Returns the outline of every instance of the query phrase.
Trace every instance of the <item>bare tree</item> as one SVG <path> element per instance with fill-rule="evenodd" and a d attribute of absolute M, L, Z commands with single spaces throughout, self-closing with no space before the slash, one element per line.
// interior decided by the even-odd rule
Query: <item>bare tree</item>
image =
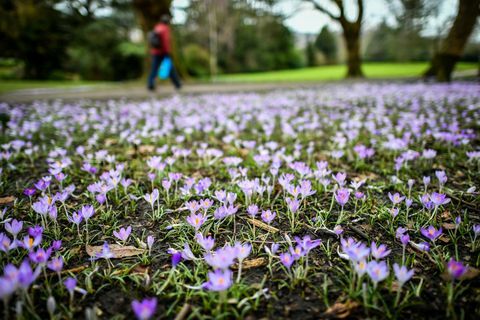
<path fill-rule="evenodd" d="M 357 0 L 358 11 L 357 18 L 352 21 L 348 20 L 345 14 L 345 5 L 343 0 L 329 0 L 336 5 L 339 11 L 338 15 L 334 14 L 324 6 L 325 1 L 320 2 L 320 0 L 304 0 L 313 4 L 314 8 L 332 19 L 339 22 L 342 27 L 343 35 L 347 49 L 347 67 L 348 65 L 347 77 L 351 78 L 364 76 L 361 66 L 360 45 L 360 41 L 362 22 L 364 11 L 364 4 L 363 0 Z"/>
<path fill-rule="evenodd" d="M 425 73 L 425 77 L 435 77 L 439 81 L 450 81 L 452 73 L 456 64 L 460 58 L 470 35 L 474 29 L 477 19 L 480 14 L 480 0 L 459 0 L 457 15 L 451 28 L 447 36 L 442 43 L 439 52 L 436 53 L 432 59 L 429 69 Z"/>

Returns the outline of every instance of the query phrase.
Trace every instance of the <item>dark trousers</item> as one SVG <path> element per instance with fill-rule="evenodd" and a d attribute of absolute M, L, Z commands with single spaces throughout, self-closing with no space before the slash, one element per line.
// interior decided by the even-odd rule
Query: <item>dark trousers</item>
<path fill-rule="evenodd" d="M 155 80 L 158 74 L 159 68 L 163 59 L 169 55 L 152 55 L 151 72 L 148 79 L 148 87 L 152 90 L 155 86 Z M 181 83 L 173 63 L 172 64 L 171 70 L 169 76 L 176 89 L 180 89 L 181 87 Z"/>

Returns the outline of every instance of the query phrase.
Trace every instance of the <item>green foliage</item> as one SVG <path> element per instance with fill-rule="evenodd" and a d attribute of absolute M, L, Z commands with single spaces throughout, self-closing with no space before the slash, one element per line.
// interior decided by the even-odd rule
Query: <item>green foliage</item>
<path fill-rule="evenodd" d="M 29 78 L 46 79 L 53 71 L 61 69 L 66 53 L 66 47 L 69 41 L 69 34 L 68 21 L 65 15 L 54 9 L 51 1 L 2 1 L 0 8 L 0 16 L 2 17 L 0 25 L 0 49 L 2 57 L 18 58 L 24 62 L 24 77 Z"/>
<path fill-rule="evenodd" d="M 90 80 L 121 80 L 137 78 L 141 75 L 143 62 L 144 49 L 128 43 L 123 42 L 117 29 L 117 25 L 111 19 L 105 18 L 95 20 L 87 25 L 78 32 L 74 43 L 69 50 L 71 71 L 80 74 L 83 79 Z"/>
<path fill-rule="evenodd" d="M 301 67 L 302 57 L 295 51 L 293 34 L 283 23 L 283 18 L 259 7 L 254 8 L 249 2 L 242 0 L 234 1 L 217 1 L 215 16 L 217 28 L 216 32 L 218 40 L 218 54 L 217 58 L 220 71 L 227 73 L 265 71 Z M 195 44 L 208 52 L 210 44 L 209 37 L 210 33 L 209 24 L 214 23 L 209 19 L 211 15 L 207 6 L 201 1 L 192 1 L 187 11 L 187 19 L 185 27 L 181 34 L 181 42 L 185 44 Z"/>
<path fill-rule="evenodd" d="M 188 74 L 195 77 L 204 77 L 209 75 L 209 61 L 210 57 L 208 51 L 198 45 L 194 44 L 190 44 L 183 49 L 183 53 L 184 61 Z"/>
<path fill-rule="evenodd" d="M 337 59 L 337 50 L 338 52 L 337 41 L 335 35 L 328 28 L 328 26 L 324 26 L 321 31 L 317 37 L 315 41 L 315 46 L 319 51 L 323 53 L 326 59 L 327 63 L 335 63 Z"/>
<path fill-rule="evenodd" d="M 306 47 L 305 49 L 306 61 L 307 66 L 312 67 L 316 66 L 318 63 L 316 55 L 316 50 L 315 45 L 309 42 Z"/>

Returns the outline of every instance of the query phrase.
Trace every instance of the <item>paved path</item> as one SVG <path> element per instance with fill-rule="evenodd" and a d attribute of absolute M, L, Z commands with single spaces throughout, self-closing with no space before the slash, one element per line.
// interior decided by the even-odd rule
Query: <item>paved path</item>
<path fill-rule="evenodd" d="M 148 92 L 145 87 L 138 84 L 120 84 L 117 85 L 113 84 L 86 86 L 82 86 L 67 88 L 31 89 L 19 90 L 5 94 L 0 95 L 0 102 L 15 103 L 28 103 L 37 100 L 46 100 L 61 99 L 67 101 L 83 99 L 92 99 L 101 100 L 127 98 L 139 100 L 141 99 L 166 97 L 175 93 L 172 85 L 168 83 L 160 84 L 155 93 Z M 187 84 L 181 89 L 182 94 L 195 94 L 219 92 L 265 91 L 279 89 L 308 88 L 320 87 L 328 83 L 337 82 L 347 83 L 360 81 L 379 82 L 389 81 L 392 82 L 419 81 L 419 78 L 405 78 L 403 79 L 375 79 L 326 81 L 316 82 L 287 82 L 265 83 L 209 83 L 199 84 L 197 83 Z M 467 71 L 457 72 L 453 75 L 455 79 L 470 78 L 475 78 L 477 74 L 478 70 L 465 70 Z"/>
<path fill-rule="evenodd" d="M 26 103 L 38 100 L 45 100 L 60 99 L 64 100 L 95 99 L 101 100 L 126 98 L 131 99 L 142 99 L 154 97 L 158 98 L 168 96 L 176 93 L 171 84 L 158 86 L 155 93 L 148 92 L 145 88 L 139 85 L 119 85 L 105 85 L 83 86 L 68 88 L 32 89 L 19 90 L 6 94 L 0 95 L 0 102 L 15 103 Z M 322 83 L 286 83 L 235 83 L 213 84 L 186 84 L 180 92 L 183 94 L 195 94 L 221 92 L 264 91 L 279 89 L 302 88 L 319 86 Z"/>

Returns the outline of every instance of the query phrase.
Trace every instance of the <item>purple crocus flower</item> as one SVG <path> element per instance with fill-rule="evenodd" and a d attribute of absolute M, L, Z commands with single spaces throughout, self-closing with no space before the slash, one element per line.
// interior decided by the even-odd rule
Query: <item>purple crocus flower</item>
<path fill-rule="evenodd" d="M 120 240 L 124 242 L 126 242 L 128 239 L 131 233 L 132 228 L 130 227 L 132 226 L 128 226 L 126 229 L 122 227 L 117 233 L 117 231 L 113 231 L 114 236 Z"/>
<path fill-rule="evenodd" d="M 236 243 L 234 247 L 234 248 L 236 252 L 236 258 L 240 261 L 244 260 L 250 253 L 252 248 L 252 246 L 248 243 L 243 244 L 239 243 Z"/>
<path fill-rule="evenodd" d="M 31 266 L 27 259 L 25 259 L 20 266 L 18 270 L 18 276 L 19 284 L 21 288 L 26 290 L 35 281 L 39 275 L 41 271 L 41 267 L 39 266 L 34 270 L 32 270 Z"/>
<path fill-rule="evenodd" d="M 172 267 L 174 268 L 181 262 L 182 258 L 182 253 L 177 251 L 178 252 L 173 252 L 171 258 Z"/>
<path fill-rule="evenodd" d="M 263 210 L 261 216 L 262 219 L 265 223 L 269 224 L 273 221 L 276 216 L 276 213 L 271 211 L 272 210 Z"/>
<path fill-rule="evenodd" d="M 338 189 L 335 193 L 335 198 L 338 203 L 343 207 L 348 202 L 350 194 L 350 192 L 349 190 L 345 188 L 340 188 L 342 189 Z"/>
<path fill-rule="evenodd" d="M 208 277 L 209 281 L 204 284 L 204 288 L 205 288 L 211 291 L 223 291 L 229 288 L 232 284 L 232 271 L 231 271 L 227 269 L 225 270 L 218 269 L 213 272 L 208 272 Z"/>
<path fill-rule="evenodd" d="M 96 258 L 110 259 L 114 257 L 114 255 L 111 251 L 109 246 L 107 242 L 105 241 L 101 251 L 96 254 Z"/>
<path fill-rule="evenodd" d="M 28 229 L 28 233 L 31 237 L 38 238 L 36 237 L 41 237 L 43 233 L 43 228 L 41 226 L 37 225 L 36 226 L 30 227 Z"/>
<path fill-rule="evenodd" d="M 430 195 L 430 201 L 436 206 L 438 206 L 446 204 L 450 202 L 450 199 L 445 196 L 447 195 L 434 192 Z"/>
<path fill-rule="evenodd" d="M 155 239 L 152 235 L 149 235 L 147 238 L 147 245 L 149 252 L 150 255 L 151 253 L 151 252 Z"/>
<path fill-rule="evenodd" d="M 134 313 L 137 319 L 140 320 L 147 320 L 152 318 L 156 311 L 157 305 L 157 300 L 156 298 L 152 298 L 148 299 L 147 298 L 140 301 L 136 300 L 132 301 L 131 305 Z"/>
<path fill-rule="evenodd" d="M 158 189 L 154 189 L 151 194 L 146 193 L 143 197 L 152 207 L 157 200 L 159 196 L 159 193 Z"/>
<path fill-rule="evenodd" d="M 79 212 L 85 220 L 87 220 L 92 217 L 94 213 L 94 209 L 93 206 L 89 205 L 85 205 L 87 206 L 82 206 L 82 207 Z"/>
<path fill-rule="evenodd" d="M 206 237 L 202 235 L 204 234 L 198 233 L 196 235 L 196 240 L 197 242 L 204 250 L 209 251 L 214 247 L 215 240 L 210 236 Z"/>
<path fill-rule="evenodd" d="M 233 263 L 236 256 L 236 250 L 230 246 L 226 246 L 226 247 L 218 249 L 213 253 L 208 253 L 204 256 L 205 262 L 215 269 L 226 269 L 230 267 Z"/>
<path fill-rule="evenodd" d="M 295 260 L 293 258 L 291 254 L 287 253 L 283 253 L 279 255 L 280 259 L 280 260 L 285 267 L 289 269 L 291 269 L 290 268 Z"/>
<path fill-rule="evenodd" d="M 50 262 L 47 265 L 48 268 L 53 271 L 59 273 L 63 268 L 63 259 L 60 255 L 60 257 L 52 258 Z"/>
<path fill-rule="evenodd" d="M 15 219 L 10 222 L 5 223 L 5 230 L 11 234 L 13 235 L 14 239 L 16 239 L 16 237 L 21 231 L 23 227 L 23 221 L 19 221 Z"/>
<path fill-rule="evenodd" d="M 249 205 L 248 209 L 247 207 L 247 211 L 248 215 L 252 217 L 252 218 L 256 218 L 255 217 L 258 213 L 259 209 L 257 205 L 253 204 L 251 205 Z"/>
<path fill-rule="evenodd" d="M 72 277 L 69 277 L 64 281 L 64 285 L 71 296 L 72 296 L 76 287 L 77 281 L 76 279 Z"/>
<path fill-rule="evenodd" d="M 29 258 L 33 263 L 40 264 L 45 264 L 46 262 L 49 258 L 51 254 L 51 249 L 45 250 L 43 248 L 39 248 L 36 252 L 33 252 L 33 251 L 29 253 Z"/>
<path fill-rule="evenodd" d="M 447 270 L 452 279 L 458 279 L 462 277 L 467 271 L 468 267 L 463 264 L 462 262 L 451 259 L 447 264 Z"/>
<path fill-rule="evenodd" d="M 0 299 L 1 299 L 5 301 L 15 292 L 16 288 L 16 281 L 13 279 L 6 277 L 0 277 Z"/>
<path fill-rule="evenodd" d="M 472 229 L 475 235 L 475 237 L 479 235 L 480 235 L 480 224 L 476 224 L 472 226 Z"/>
<path fill-rule="evenodd" d="M 408 270 L 406 266 L 399 266 L 396 262 L 393 266 L 394 272 L 400 287 L 409 280 L 413 276 L 414 272 L 414 269 Z"/>
<path fill-rule="evenodd" d="M 405 196 L 402 196 L 398 193 L 393 194 L 393 195 L 390 193 L 388 193 L 388 196 L 391 202 L 395 205 L 401 203 L 405 198 Z"/>
<path fill-rule="evenodd" d="M 345 185 L 345 181 L 347 176 L 347 174 L 342 172 L 338 172 L 336 175 L 332 175 L 333 179 L 337 182 L 340 187 L 343 187 Z"/>
<path fill-rule="evenodd" d="M 34 194 L 35 196 L 36 190 L 35 188 L 26 188 L 25 190 L 24 188 L 23 194 L 29 197 L 32 197 Z"/>
<path fill-rule="evenodd" d="M 382 244 L 379 246 L 377 246 L 376 242 L 372 242 L 371 247 L 371 253 L 373 257 L 377 260 L 382 259 L 389 255 L 391 252 L 391 250 L 387 250 L 387 249 L 386 245 Z"/>
<path fill-rule="evenodd" d="M 370 277 L 374 283 L 375 288 L 377 284 L 377 283 L 386 279 L 389 273 L 387 265 L 385 261 L 378 262 L 374 260 L 368 263 L 367 268 L 367 272 Z"/>
<path fill-rule="evenodd" d="M 420 230 L 423 236 L 424 236 L 433 242 L 442 234 L 442 230 L 441 226 L 438 230 L 433 226 L 431 225 L 427 228 L 421 228 L 421 230 Z"/>
<path fill-rule="evenodd" d="M 196 231 L 198 231 L 202 225 L 203 225 L 207 218 L 207 217 L 200 213 L 199 214 L 191 213 L 186 219 L 189 224 L 193 227 L 194 227 Z"/>

